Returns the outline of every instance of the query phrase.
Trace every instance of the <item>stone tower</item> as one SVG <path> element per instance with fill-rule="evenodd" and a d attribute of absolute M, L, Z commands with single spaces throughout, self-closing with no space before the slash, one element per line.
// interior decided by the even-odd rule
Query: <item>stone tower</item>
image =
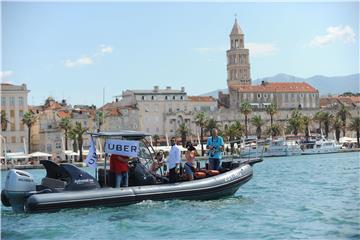
<path fill-rule="evenodd" d="M 236 18 L 232 30 L 230 34 L 230 48 L 227 52 L 227 79 L 228 87 L 232 85 L 251 85 L 250 67 L 249 58 L 249 50 L 244 48 L 244 34 L 239 25 Z"/>

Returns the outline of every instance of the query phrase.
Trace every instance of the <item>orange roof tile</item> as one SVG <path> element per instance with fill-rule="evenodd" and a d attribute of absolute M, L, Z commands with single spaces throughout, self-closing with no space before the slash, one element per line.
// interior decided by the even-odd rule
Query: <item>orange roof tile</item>
<path fill-rule="evenodd" d="M 318 93 L 317 89 L 316 89 L 310 85 L 304 82 L 267 82 L 260 85 L 231 85 L 230 88 L 234 90 L 236 90 L 240 92 L 272 92 L 295 92 Z"/>
<path fill-rule="evenodd" d="M 70 117 L 71 116 L 70 112 L 64 111 L 60 111 L 56 114 L 61 118 Z"/>
<path fill-rule="evenodd" d="M 197 102 L 212 102 L 216 101 L 213 97 L 209 96 L 188 96 L 188 98 L 190 101 Z"/>

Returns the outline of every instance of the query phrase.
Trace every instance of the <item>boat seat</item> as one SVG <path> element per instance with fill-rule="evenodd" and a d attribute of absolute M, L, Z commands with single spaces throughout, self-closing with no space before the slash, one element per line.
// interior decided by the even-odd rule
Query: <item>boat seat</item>
<path fill-rule="evenodd" d="M 197 172 L 195 172 L 195 178 L 197 179 L 201 179 L 206 177 L 206 173 L 199 171 Z"/>
<path fill-rule="evenodd" d="M 214 176 L 219 174 L 220 172 L 217 170 L 209 170 L 208 173 L 210 176 Z"/>
<path fill-rule="evenodd" d="M 60 191 L 64 189 L 66 185 L 66 182 L 61 180 L 52 178 L 44 177 L 42 180 L 41 185 L 45 187 L 47 187 L 55 191 Z"/>

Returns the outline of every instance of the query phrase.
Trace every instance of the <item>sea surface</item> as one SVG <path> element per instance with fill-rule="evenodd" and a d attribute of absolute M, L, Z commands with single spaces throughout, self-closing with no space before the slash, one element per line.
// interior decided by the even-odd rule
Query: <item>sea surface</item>
<path fill-rule="evenodd" d="M 26 214 L 15 214 L 8 208 L 1 206 L 1 239 L 140 239 L 277 239 L 360 239 L 360 153 L 339 153 L 333 154 L 271 158 L 265 158 L 263 162 L 255 165 L 253 178 L 239 189 L 234 196 L 218 200 L 206 201 L 181 201 L 177 200 L 160 202 L 152 201 L 146 201 L 136 204 L 123 207 L 111 208 L 87 208 L 61 211 L 56 213 Z M 29 170 L 39 182 L 46 170 Z M 2 172 L 1 179 L 3 188 L 6 172 Z"/>

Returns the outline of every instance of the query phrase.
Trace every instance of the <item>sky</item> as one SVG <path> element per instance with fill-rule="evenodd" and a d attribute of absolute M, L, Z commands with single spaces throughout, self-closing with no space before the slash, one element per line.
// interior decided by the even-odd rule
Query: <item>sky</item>
<path fill-rule="evenodd" d="M 1 2 L 2 38 L 1 81 L 16 84 L 25 83 L 30 91 L 28 101 L 30 105 L 41 105 L 49 95 L 59 101 L 64 98 L 71 104 L 94 104 L 99 107 L 103 104 L 103 89 L 105 93 L 105 102 L 110 102 L 125 89 L 152 89 L 156 84 L 162 88 L 170 86 L 174 89 L 180 89 L 183 85 L 189 95 L 197 95 L 226 87 L 226 51 L 229 47 L 229 35 L 234 23 L 235 15 L 245 35 L 245 47 L 250 49 L 251 78 L 254 79 L 273 76 L 279 73 L 284 73 L 300 77 L 310 77 L 315 75 L 340 76 L 359 73 L 359 2 L 332 3 L 288 3 L 284 2 L 274 3 L 255 2 L 244 3 L 192 3 L 188 2 L 172 3 L 159 2 L 141 3 L 110 2 L 106 3 L 94 2 L 39 2 L 35 3 Z"/>

